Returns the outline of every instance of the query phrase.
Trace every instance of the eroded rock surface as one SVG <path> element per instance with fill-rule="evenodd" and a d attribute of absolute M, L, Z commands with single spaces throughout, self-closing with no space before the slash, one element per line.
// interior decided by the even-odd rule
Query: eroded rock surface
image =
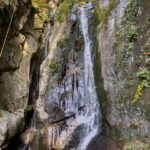
<path fill-rule="evenodd" d="M 38 49 L 39 49 L 39 45 L 38 41 L 42 34 L 40 28 L 35 31 L 36 27 L 34 27 L 34 17 L 35 13 L 31 9 L 31 0 L 25 1 L 20 1 L 16 3 L 12 3 L 5 5 L 3 9 L 1 7 L 0 12 L 2 12 L 0 16 L 1 20 L 0 25 L 0 31 L 1 35 L 0 44 L 1 48 L 4 41 L 5 35 L 9 25 L 11 16 L 14 11 L 14 14 L 6 41 L 3 51 L 2 55 L 0 58 L 0 89 L 1 93 L 0 98 L 0 107 L 1 111 L 0 120 L 0 124 L 1 128 L 0 133 L 0 145 L 1 145 L 8 140 L 18 132 L 20 132 L 24 127 L 25 122 L 25 118 L 24 114 L 28 103 L 29 89 L 31 81 L 32 61 L 33 56 L 36 54 Z M 44 25 L 44 20 L 43 23 Z"/>
<path fill-rule="evenodd" d="M 0 8 L 0 46 L 1 48 L 13 10 L 15 11 L 12 23 L 0 61 L 0 145 L 7 141 L 19 131 L 21 130 L 24 118 L 25 109 L 28 104 L 34 104 L 35 112 L 32 121 L 32 128 L 27 131 L 27 138 L 31 131 L 35 135 L 35 139 L 31 133 L 29 144 L 31 149 L 46 149 L 48 146 L 59 150 L 73 148 L 79 143 L 80 134 L 84 127 L 83 125 L 78 127 L 79 118 L 74 119 L 77 112 L 84 109 L 84 104 L 78 101 L 84 97 L 83 84 L 83 53 L 84 45 L 82 33 L 80 32 L 79 19 L 75 8 L 69 7 L 67 11 L 63 9 L 62 1 L 53 0 L 51 1 L 44 1 L 40 4 L 35 0 L 31 9 L 31 0 L 23 0 L 16 4 L 14 3 L 8 6 L 2 5 Z M 144 77 L 136 76 L 137 72 L 144 71 L 150 72 L 150 20 L 149 16 L 150 10 L 150 4 L 149 0 L 115 0 L 99 0 L 101 1 L 92 0 L 97 16 L 90 17 L 94 10 L 89 13 L 89 25 L 90 39 L 92 39 L 93 56 L 95 63 L 95 77 L 97 86 L 97 90 L 102 108 L 104 121 L 106 122 L 106 129 L 107 135 L 117 139 L 142 138 L 144 140 L 150 137 L 149 92 L 149 73 Z M 34 76 L 35 69 L 41 61 L 40 72 Z M 62 132 L 64 128 L 69 137 L 64 137 Z M 67 129 L 70 123 L 74 127 L 67 131 Z M 70 143 L 67 143 L 70 135 L 73 135 Z M 40 84 L 35 84 L 38 80 L 40 76 Z M 33 81 L 31 86 L 31 80 L 38 78 Z M 98 45 L 96 43 L 98 36 Z M 143 88 L 138 91 L 139 87 Z"/>
<path fill-rule="evenodd" d="M 142 52 L 144 45 L 149 43 L 149 26 L 147 22 L 149 10 L 148 9 L 149 5 L 149 1 L 137 1 L 135 0 L 131 2 L 127 0 L 122 1 L 118 1 L 116 6 L 110 12 L 110 16 L 108 16 L 107 20 L 104 24 L 99 34 L 99 49 L 101 56 L 101 62 L 102 76 L 104 80 L 104 88 L 107 94 L 107 100 L 102 102 L 106 104 L 105 107 L 106 120 L 107 120 L 114 132 L 109 132 L 114 138 L 123 137 L 126 139 L 130 137 L 138 137 L 141 135 L 145 137 L 145 138 L 150 136 L 149 127 L 149 109 L 146 108 L 149 104 L 149 96 L 148 92 L 149 88 L 143 87 L 141 92 L 141 96 L 134 102 L 135 97 L 138 87 L 144 79 L 139 78 L 136 74 L 140 69 L 140 67 L 146 68 L 148 70 L 150 69 L 148 63 L 149 56 L 144 56 L 144 52 Z M 145 82 L 149 82 L 148 80 Z"/>

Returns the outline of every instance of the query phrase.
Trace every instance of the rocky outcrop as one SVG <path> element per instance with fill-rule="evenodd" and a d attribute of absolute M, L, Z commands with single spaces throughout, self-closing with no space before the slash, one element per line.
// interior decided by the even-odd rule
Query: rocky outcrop
<path fill-rule="evenodd" d="M 10 4 L 5 5 L 0 11 L 2 12 L 0 16 L 1 20 L 0 25 L 0 44 L 1 48 L 4 40 L 3 40 L 6 34 L 8 28 L 8 24 L 10 23 L 11 14 L 14 13 L 11 24 L 4 47 L 2 55 L 0 58 L 0 89 L 1 93 L 0 98 L 0 126 L 1 124 L 0 133 L 0 145 L 1 145 L 8 140 L 18 132 L 19 132 L 24 128 L 25 120 L 25 116 L 24 116 L 26 108 L 28 104 L 29 94 L 29 89 L 31 82 L 32 72 L 34 69 L 32 65 L 34 61 L 34 57 L 36 53 L 39 53 L 42 49 L 45 42 L 44 37 L 45 33 L 43 33 L 44 20 L 41 20 L 35 12 L 33 7 L 31 11 L 31 0 L 24 1 L 15 1 L 14 4 L 12 0 Z M 43 37 L 43 41 L 40 41 L 41 45 L 39 44 L 39 40 L 42 35 Z M 40 22 L 40 28 L 38 23 L 38 22 Z"/>
<path fill-rule="evenodd" d="M 149 15 L 148 17 L 149 12 L 148 8 L 150 3 L 147 1 L 139 1 L 135 0 L 131 1 L 127 0 L 116 1 L 113 8 L 109 9 L 109 14 L 106 19 L 105 22 L 101 22 L 101 27 L 99 34 L 99 50 L 100 54 L 101 66 L 102 75 L 104 83 L 104 89 L 107 95 L 107 100 L 101 100 L 105 107 L 104 109 L 105 113 L 107 122 L 111 128 L 107 133 L 117 139 L 121 137 L 126 139 L 131 138 L 138 138 L 143 137 L 145 139 L 150 137 L 149 130 L 149 110 L 147 106 L 149 105 L 149 96 L 150 96 L 148 92 L 149 88 L 149 57 L 148 53 L 150 49 L 148 48 L 150 43 L 149 38 Z M 147 72 L 145 77 L 140 76 L 139 73 L 143 73 L 144 71 Z M 106 7 L 104 6 L 107 11 L 110 6 L 111 0 Z M 139 86 L 141 88 L 139 91 Z"/>
<path fill-rule="evenodd" d="M 13 17 L 2 55 L 0 58 L 0 143 L 1 146 L 23 128 L 24 124 L 25 112 L 28 104 L 30 109 L 35 108 L 34 116 L 31 122 L 34 128 L 28 129 L 24 134 L 26 147 L 30 143 L 30 149 L 41 149 L 49 147 L 56 149 L 63 149 L 73 148 L 79 143 L 83 127 L 80 123 L 80 118 L 76 118 L 76 112 L 84 110 L 84 104 L 79 101 L 84 96 L 83 85 L 83 78 L 84 74 L 83 67 L 83 48 L 84 46 L 82 33 L 80 31 L 77 8 L 72 6 L 77 3 L 81 5 L 86 3 L 68 0 L 64 1 L 53 0 L 44 1 L 33 0 L 32 5 L 30 0 L 15 1 L 11 0 L 10 4 L 4 1 L 0 7 L 0 48 L 1 48 L 12 16 Z M 134 139 L 136 138 L 146 140 L 150 137 L 150 129 L 149 100 L 150 96 L 149 92 L 150 80 L 150 24 L 149 12 L 150 2 L 146 0 L 98 0 L 91 0 L 95 7 L 95 12 L 90 6 L 89 21 L 89 35 L 92 40 L 93 58 L 95 62 L 95 76 L 98 94 L 102 108 L 103 119 L 106 124 L 106 129 L 107 135 L 117 139 Z M 42 63 L 39 70 L 39 64 Z M 62 134 L 67 135 L 65 138 Z M 89 148 L 93 147 L 90 144 Z"/>
<path fill-rule="evenodd" d="M 81 32 L 79 18 L 79 11 L 75 6 L 72 10 L 72 14 L 70 14 L 68 20 L 64 19 L 63 22 L 59 22 L 59 20 L 55 19 L 54 25 L 49 41 L 49 52 L 47 57 L 42 63 L 40 67 L 39 97 L 36 103 L 36 108 L 35 110 L 33 124 L 37 135 L 29 146 L 32 149 L 43 149 L 45 148 L 50 149 L 54 149 L 65 150 L 76 147 L 78 145 L 83 134 L 84 119 L 78 114 L 84 109 L 85 105 L 84 80 L 84 45 L 83 36 Z M 90 39 L 92 39 L 91 45 L 94 55 L 95 53 L 97 43 L 95 31 L 96 28 L 90 28 L 95 25 L 95 14 L 92 6 L 89 10 L 89 25 Z M 54 17 L 57 18 L 57 16 Z"/>

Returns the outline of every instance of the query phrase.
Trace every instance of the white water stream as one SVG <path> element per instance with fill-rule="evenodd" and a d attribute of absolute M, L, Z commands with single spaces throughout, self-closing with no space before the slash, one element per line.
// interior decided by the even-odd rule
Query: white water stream
<path fill-rule="evenodd" d="M 80 28 L 84 38 L 84 76 L 80 77 L 78 82 L 80 86 L 78 88 L 76 82 L 77 75 L 75 73 L 74 76 L 74 83 L 73 87 L 68 85 L 66 85 L 66 86 L 65 90 L 69 92 L 69 91 L 73 89 L 73 99 L 71 94 L 70 96 L 72 97 L 67 97 L 66 101 L 60 101 L 58 99 L 58 93 L 60 92 L 64 93 L 64 85 L 59 87 L 60 86 L 50 89 L 48 92 L 48 102 L 53 104 L 58 103 L 60 108 L 62 109 L 65 114 L 67 114 L 66 116 L 71 112 L 73 112 L 74 116 L 69 119 L 66 120 L 66 126 L 57 124 L 53 124 L 47 127 L 47 149 L 51 150 L 53 148 L 59 150 L 61 150 L 72 141 L 72 136 L 74 139 L 74 133 L 78 132 L 77 138 L 76 136 L 74 140 L 78 143 L 73 143 L 73 147 L 71 144 L 71 147 L 75 150 L 86 150 L 88 144 L 92 141 L 93 137 L 97 135 L 100 131 L 101 123 L 101 118 L 100 107 L 97 94 L 96 92 L 96 88 L 94 79 L 94 75 L 93 68 L 94 70 L 92 59 L 92 42 L 90 39 L 88 25 L 89 21 L 90 7 L 91 9 L 93 4 L 89 3 L 86 5 L 78 8 L 80 21 Z M 49 34 L 51 33 L 47 33 L 46 39 L 45 54 L 45 58 L 47 55 L 48 49 L 48 44 Z M 68 77 L 68 83 L 72 83 L 73 79 Z M 82 107 L 84 109 L 79 109 Z M 77 128 L 79 127 L 80 129 Z"/>
<path fill-rule="evenodd" d="M 60 127 L 55 126 L 51 126 L 48 128 L 49 132 L 48 142 L 49 147 L 53 147 L 59 150 L 63 150 L 62 149 L 66 144 L 68 142 L 71 140 L 72 135 L 79 126 L 82 126 L 83 128 L 81 131 L 82 138 L 80 135 L 80 140 L 79 144 L 74 147 L 74 150 L 86 150 L 86 149 L 88 145 L 91 141 L 93 137 L 97 135 L 100 131 L 101 123 L 101 118 L 100 107 L 97 94 L 96 92 L 96 88 L 94 78 L 93 66 L 92 57 L 92 45 L 91 47 L 92 42 L 90 39 L 89 35 L 88 22 L 88 14 L 90 10 L 88 4 L 87 5 L 80 7 L 79 8 L 79 14 L 81 31 L 83 35 L 84 39 L 84 43 L 85 47 L 84 52 L 84 84 L 84 88 L 80 91 L 84 90 L 83 98 L 79 99 L 76 85 L 76 81 L 74 87 L 74 89 L 73 94 L 74 92 L 73 102 L 71 98 L 66 101 L 67 102 L 65 106 L 65 112 L 71 112 L 73 109 L 75 112 L 75 118 L 74 118 L 67 120 L 67 123 L 68 127 L 63 129 L 60 133 L 59 131 Z M 81 112 L 76 104 L 75 106 L 75 103 L 79 103 L 80 105 L 84 104 L 84 108 Z M 75 82 L 76 80 L 76 75 L 75 77 Z M 53 92 L 54 94 L 57 92 Z M 90 6 L 91 8 L 91 3 Z M 51 93 L 50 96 L 52 95 Z M 63 110 L 63 105 L 62 108 Z"/>
<path fill-rule="evenodd" d="M 86 105 L 85 110 L 82 115 L 83 115 L 84 120 L 86 125 L 85 128 L 84 135 L 85 135 L 82 140 L 81 138 L 81 143 L 78 148 L 77 150 L 85 150 L 87 146 L 92 139 L 98 132 L 100 128 L 101 124 L 100 119 L 101 115 L 100 112 L 100 108 L 96 91 L 96 88 L 94 78 L 93 66 L 91 50 L 91 41 L 89 37 L 88 24 L 88 12 L 87 14 L 88 8 L 84 6 L 83 6 L 79 8 L 80 12 L 81 31 L 82 31 L 84 38 L 85 47 L 84 54 L 84 77 L 85 91 Z"/>

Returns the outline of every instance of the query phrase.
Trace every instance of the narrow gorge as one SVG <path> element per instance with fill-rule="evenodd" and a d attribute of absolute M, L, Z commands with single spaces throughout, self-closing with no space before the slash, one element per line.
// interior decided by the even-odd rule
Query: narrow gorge
<path fill-rule="evenodd" d="M 0 0 L 0 106 L 0 150 L 150 150 L 150 96 L 149 92 L 150 84 L 150 0 Z"/>

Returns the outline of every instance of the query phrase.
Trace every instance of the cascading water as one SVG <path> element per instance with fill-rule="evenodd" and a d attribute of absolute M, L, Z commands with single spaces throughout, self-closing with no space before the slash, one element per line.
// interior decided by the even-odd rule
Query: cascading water
<path fill-rule="evenodd" d="M 77 150 L 85 150 L 86 148 L 86 147 L 92 139 L 98 132 L 100 128 L 101 124 L 100 119 L 101 114 L 100 113 L 100 108 L 96 91 L 95 81 L 94 80 L 93 65 L 91 51 L 91 41 L 89 37 L 88 24 L 88 13 L 87 15 L 88 8 L 85 6 L 83 6 L 79 8 L 80 12 L 81 32 L 82 31 L 84 38 L 85 49 L 84 52 L 84 84 L 85 92 L 86 106 L 84 111 L 83 114 L 82 114 L 86 124 L 84 132 L 84 137 L 85 138 L 81 139 L 81 143 Z"/>
<path fill-rule="evenodd" d="M 50 76 L 48 83 L 48 88 L 45 94 L 43 99 L 45 103 L 44 111 L 46 111 L 49 117 L 47 120 L 47 126 L 42 130 L 40 134 L 42 133 L 46 139 L 45 144 L 48 150 L 54 149 L 61 150 L 85 150 L 92 139 L 95 136 L 100 132 L 101 122 L 101 118 L 100 107 L 96 91 L 96 87 L 95 85 L 93 68 L 92 55 L 92 41 L 90 38 L 88 26 L 89 20 L 89 14 L 93 12 L 93 8 L 92 3 L 89 3 L 84 6 L 78 8 L 78 12 L 80 20 L 80 29 L 78 28 L 78 24 L 76 24 L 77 32 L 75 31 L 73 32 L 77 33 L 81 31 L 84 38 L 84 57 L 83 52 L 81 48 L 76 51 L 80 51 L 80 53 L 75 51 L 74 44 L 69 50 L 69 54 L 67 54 L 67 62 L 65 61 L 64 65 L 61 69 L 65 72 L 62 76 L 60 73 L 60 72 L 54 74 Z M 47 39 L 45 49 L 45 57 L 47 54 L 47 47 L 48 42 L 49 34 L 47 34 Z M 82 45 L 82 36 L 77 35 L 77 39 L 81 38 L 80 44 Z M 60 74 L 61 75 L 61 80 L 58 84 L 58 79 L 60 78 Z M 73 22 L 78 17 L 73 17 Z M 35 110 L 35 115 L 37 115 L 38 109 L 37 107 L 37 112 Z M 68 40 L 72 43 L 73 40 L 73 39 Z M 36 128 L 36 122 L 33 128 Z M 45 58 L 49 60 L 49 57 Z M 63 51 L 61 48 L 61 53 Z"/>
<path fill-rule="evenodd" d="M 48 131 L 49 131 L 48 145 L 50 145 L 47 147 L 53 147 L 58 149 L 62 149 L 62 147 L 64 147 L 66 140 L 68 143 L 71 139 L 72 135 L 79 126 L 83 126 L 83 129 L 81 131 L 80 141 L 79 144 L 74 147 L 74 149 L 79 150 L 86 150 L 86 148 L 94 136 L 95 136 L 99 133 L 101 124 L 101 119 L 100 106 L 98 100 L 94 78 L 93 66 L 92 57 L 92 53 L 91 55 L 92 48 L 91 46 L 92 42 L 89 37 L 88 24 L 88 12 L 91 10 L 88 8 L 92 7 L 92 3 L 90 3 L 86 5 L 78 8 L 79 14 L 81 31 L 83 35 L 84 39 L 85 50 L 84 51 L 84 77 L 82 77 L 82 80 L 78 81 L 81 88 L 78 88 L 76 83 L 77 79 L 77 74 L 73 75 L 74 84 L 72 88 L 73 88 L 73 99 L 69 98 L 65 101 L 65 105 L 64 106 L 64 101 L 59 102 L 59 104 L 58 104 L 61 108 L 66 114 L 69 114 L 70 112 L 74 112 L 74 117 L 66 120 L 66 123 L 67 127 L 62 129 L 61 128 L 63 127 L 53 126 L 53 125 L 49 127 Z M 57 87 L 54 92 L 53 90 L 49 92 L 49 102 L 56 102 L 58 103 L 57 98 L 56 91 L 59 91 L 60 87 Z M 69 88 L 65 89 L 69 91 L 71 87 L 66 85 L 68 84 L 65 80 L 63 83 Z M 80 108 L 83 107 L 82 111 L 78 108 Z M 63 89 L 64 85 L 60 88 Z M 59 144 L 60 148 L 58 146 Z"/>

